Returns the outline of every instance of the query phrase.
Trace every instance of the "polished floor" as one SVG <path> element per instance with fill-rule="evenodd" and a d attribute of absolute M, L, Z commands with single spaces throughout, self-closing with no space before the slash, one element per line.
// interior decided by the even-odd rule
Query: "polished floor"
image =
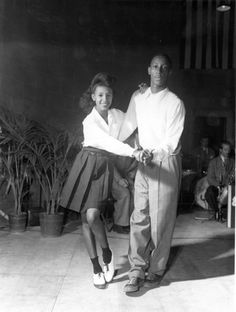
<path fill-rule="evenodd" d="M 0 312 L 127 312 L 137 312 L 141 311 L 156 312 L 211 312 L 234 311 L 235 284 L 234 271 L 234 229 L 227 228 L 225 223 L 219 223 L 215 221 L 203 221 L 195 219 L 195 211 L 182 213 L 178 216 L 173 239 L 169 268 L 159 288 L 148 290 L 142 289 L 138 292 L 128 296 L 123 292 L 123 287 L 127 280 L 127 272 L 129 268 L 127 255 L 129 236 L 112 232 L 108 233 L 110 243 L 115 255 L 117 274 L 112 283 L 104 290 L 96 289 L 92 283 L 92 269 L 85 249 L 79 220 L 72 220 L 66 225 L 62 236 L 57 238 L 48 238 L 42 237 L 39 227 L 30 227 L 22 234 L 10 234 L 7 224 L 2 217 L 0 225 Z"/>

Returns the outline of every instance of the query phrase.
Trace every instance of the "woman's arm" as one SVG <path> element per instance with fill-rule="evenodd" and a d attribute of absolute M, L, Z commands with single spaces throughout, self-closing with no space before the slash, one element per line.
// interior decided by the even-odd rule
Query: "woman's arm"
<path fill-rule="evenodd" d="M 95 123 L 87 121 L 83 123 L 84 141 L 84 146 L 90 146 L 108 151 L 117 155 L 126 156 L 132 157 L 135 150 L 134 148 L 133 148 L 127 144 L 121 142 L 115 138 L 111 136 L 105 132 Z"/>

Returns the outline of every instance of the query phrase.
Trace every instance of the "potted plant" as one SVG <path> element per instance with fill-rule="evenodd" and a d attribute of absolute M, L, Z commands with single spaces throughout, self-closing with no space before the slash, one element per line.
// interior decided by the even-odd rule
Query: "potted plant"
<path fill-rule="evenodd" d="M 29 185 L 32 175 L 31 164 L 29 160 L 29 151 L 27 141 L 32 128 L 32 123 L 22 115 L 14 113 L 8 109 L 1 108 L 0 117 L 0 156 L 4 178 L 5 178 L 7 182 L 6 193 L 12 192 L 14 200 L 14 206 L 13 210 L 9 215 L 9 223 L 10 231 L 16 233 L 25 231 L 26 227 L 27 215 L 23 208 L 23 200 L 29 192 Z"/>
<path fill-rule="evenodd" d="M 40 214 L 40 221 L 41 231 L 43 236 L 58 236 L 62 233 L 63 225 L 63 220 L 64 214 L 59 211 L 59 205 L 61 194 L 68 172 L 68 167 L 69 153 L 74 142 L 70 140 L 69 134 L 65 131 L 54 131 L 41 126 L 39 126 L 32 139 L 30 145 L 32 152 L 30 156 L 30 160 L 36 176 L 41 187 L 46 211 L 41 213 Z"/>

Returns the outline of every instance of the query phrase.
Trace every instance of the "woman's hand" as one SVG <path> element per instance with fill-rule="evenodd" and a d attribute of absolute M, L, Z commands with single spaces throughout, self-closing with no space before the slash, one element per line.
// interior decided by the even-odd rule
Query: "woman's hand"
<path fill-rule="evenodd" d="M 139 89 L 139 90 L 141 94 L 146 93 L 144 92 L 148 89 L 148 85 L 145 83 L 141 83 L 138 85 Z"/>
<path fill-rule="evenodd" d="M 148 165 L 151 161 L 153 157 L 152 151 L 146 150 L 143 151 L 142 161 L 144 165 Z"/>
<path fill-rule="evenodd" d="M 143 150 L 142 151 L 139 147 L 138 149 L 135 149 L 133 153 L 133 157 L 139 162 L 142 162 Z"/>

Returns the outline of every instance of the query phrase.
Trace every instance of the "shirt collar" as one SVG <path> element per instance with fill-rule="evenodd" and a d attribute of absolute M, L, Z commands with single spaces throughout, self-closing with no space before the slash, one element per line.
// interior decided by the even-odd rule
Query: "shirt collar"
<path fill-rule="evenodd" d="M 147 98 L 151 95 L 158 95 L 158 96 L 163 94 L 164 93 L 168 91 L 168 90 L 167 86 L 166 88 L 162 90 L 157 93 L 155 93 L 155 94 L 151 92 L 151 88 L 150 87 L 145 91 L 144 96 L 146 98 Z"/>
<path fill-rule="evenodd" d="M 95 107 L 93 107 L 92 112 L 96 119 L 98 119 L 105 123 L 107 126 L 107 123 L 105 121 L 98 112 Z M 114 122 L 113 119 L 113 115 L 111 110 L 109 108 L 108 113 L 108 125 L 109 125 Z"/>
<path fill-rule="evenodd" d="M 109 108 L 108 113 L 108 125 L 113 124 L 115 122 L 113 116 L 112 112 Z"/>
<path fill-rule="evenodd" d="M 101 117 L 99 113 L 97 111 L 95 107 L 95 105 L 92 110 L 92 113 L 96 118 Z"/>
<path fill-rule="evenodd" d="M 226 158 L 221 155 L 220 156 L 220 157 L 223 163 L 226 163 L 228 159 L 229 158 Z"/>

